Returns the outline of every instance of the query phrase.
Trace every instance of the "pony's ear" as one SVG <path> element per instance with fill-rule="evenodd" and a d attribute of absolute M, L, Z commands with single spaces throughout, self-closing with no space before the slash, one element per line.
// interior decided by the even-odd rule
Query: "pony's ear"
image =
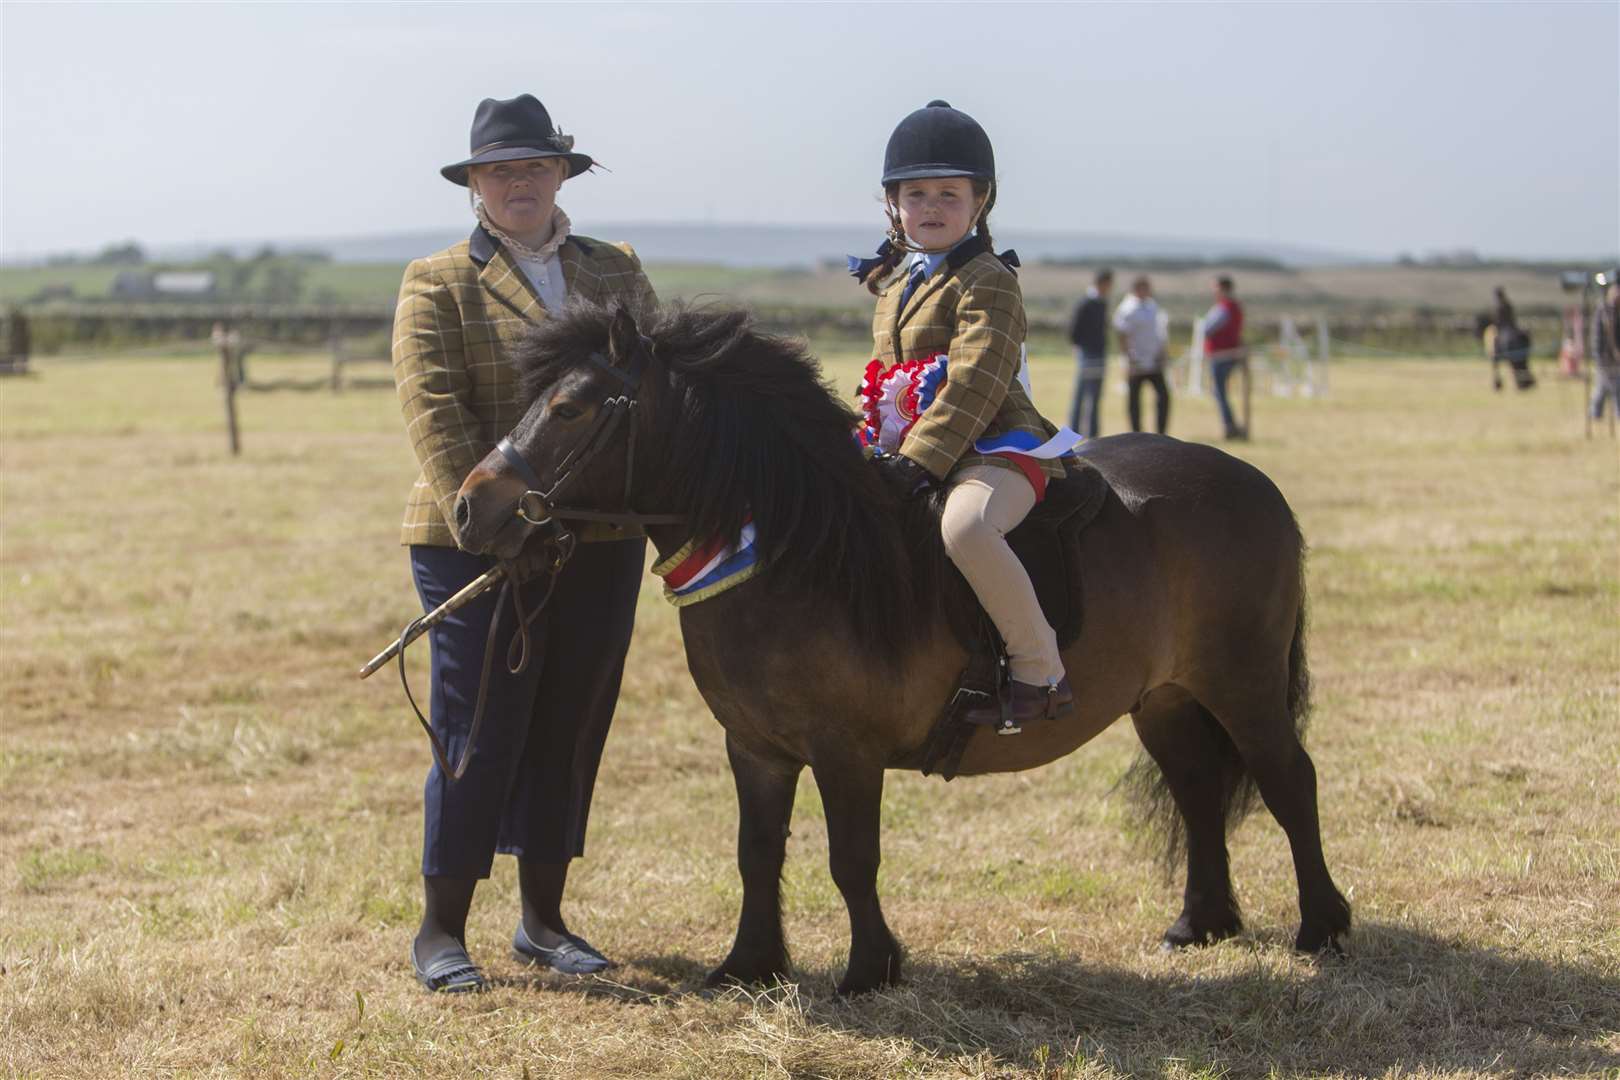
<path fill-rule="evenodd" d="M 609 360 L 616 368 L 635 369 L 636 360 L 643 348 L 643 339 L 629 306 L 618 306 L 614 312 L 609 328 Z"/>

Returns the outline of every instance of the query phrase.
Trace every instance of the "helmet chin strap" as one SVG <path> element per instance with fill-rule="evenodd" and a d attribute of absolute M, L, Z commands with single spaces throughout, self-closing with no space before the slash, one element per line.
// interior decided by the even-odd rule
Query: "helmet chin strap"
<path fill-rule="evenodd" d="M 993 199 L 995 192 L 995 181 L 992 177 L 988 182 L 986 194 L 979 202 L 975 209 L 969 231 L 950 245 L 937 248 L 928 248 L 917 244 L 905 233 L 896 204 L 886 194 L 885 203 L 891 224 L 890 243 L 903 251 L 926 254 L 940 254 L 948 251 L 963 240 L 977 228 L 985 208 Z"/>

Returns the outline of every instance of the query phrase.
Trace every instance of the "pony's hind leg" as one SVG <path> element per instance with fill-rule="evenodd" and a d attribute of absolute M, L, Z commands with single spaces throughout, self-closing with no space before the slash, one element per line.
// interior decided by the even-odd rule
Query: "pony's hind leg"
<path fill-rule="evenodd" d="M 843 995 L 858 994 L 900 981 L 900 949 L 884 919 L 877 891 L 877 877 L 880 860 L 881 795 L 884 776 L 882 766 L 841 756 L 836 761 L 818 761 L 811 767 L 822 798 L 828 830 L 830 872 L 847 905 L 851 926 L 851 945 L 847 970 L 836 991 Z"/>
<path fill-rule="evenodd" d="M 1286 727 L 1276 743 L 1251 750 L 1239 742 L 1247 767 L 1255 779 L 1267 807 L 1288 836 L 1296 871 L 1301 919 L 1295 947 L 1304 952 L 1343 953 L 1341 938 L 1349 932 L 1351 921 L 1350 906 L 1335 885 L 1326 866 L 1321 841 L 1318 811 L 1316 773 L 1312 759 L 1292 730 Z"/>
<path fill-rule="evenodd" d="M 1150 781 L 1157 789 L 1150 800 L 1167 791 L 1173 802 L 1174 818 L 1166 810 L 1167 858 L 1174 859 L 1178 843 L 1185 845 L 1186 879 L 1182 912 L 1161 939 L 1166 949 L 1208 944 L 1238 934 L 1243 924 L 1231 888 L 1226 837 L 1228 795 L 1241 777 L 1242 765 L 1231 741 L 1213 717 L 1181 688 L 1166 685 L 1147 695 L 1132 717 L 1138 735 L 1161 776 Z"/>
<path fill-rule="evenodd" d="M 728 733 L 727 748 L 738 796 L 739 812 L 738 858 L 743 884 L 743 903 L 734 945 L 725 961 L 708 975 L 707 984 L 767 982 L 786 975 L 789 962 L 780 918 L 780 881 L 797 781 L 802 766 L 797 763 L 750 753 Z"/>
<path fill-rule="evenodd" d="M 1286 702 L 1286 690 L 1265 696 L 1229 689 L 1228 700 L 1204 699 L 1231 739 L 1266 806 L 1287 834 L 1295 867 L 1301 920 L 1296 946 L 1300 951 L 1342 953 L 1341 938 L 1350 931 L 1350 906 L 1336 887 L 1327 868 L 1321 842 L 1315 766 L 1300 739 Z"/>

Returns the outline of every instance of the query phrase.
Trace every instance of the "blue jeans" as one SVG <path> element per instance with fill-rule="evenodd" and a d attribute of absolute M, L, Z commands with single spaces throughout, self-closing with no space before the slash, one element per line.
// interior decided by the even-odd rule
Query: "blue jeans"
<path fill-rule="evenodd" d="M 1597 420 L 1603 419 L 1605 400 L 1620 416 L 1620 370 L 1605 370 L 1600 368 L 1595 371 L 1592 397 L 1589 405 L 1591 418 Z"/>
<path fill-rule="evenodd" d="M 1213 387 L 1215 400 L 1220 413 L 1226 435 L 1231 436 L 1239 430 L 1228 399 L 1228 382 L 1233 371 L 1241 361 L 1235 359 L 1215 360 L 1212 364 Z"/>
<path fill-rule="evenodd" d="M 531 626 L 532 658 L 520 676 L 508 673 L 505 650 L 517 623 L 510 600 L 496 612 L 499 588 L 484 593 L 431 630 L 431 725 L 455 766 L 469 737 L 491 619 L 501 621 L 490 676 L 485 720 L 462 780 L 451 782 L 434 761 L 424 785 L 423 875 L 462 878 L 488 878 L 496 851 L 544 863 L 561 863 L 583 854 L 587 818 L 601 754 L 616 703 L 644 566 L 644 539 L 582 544 L 559 576 L 548 606 Z M 411 569 L 425 611 L 432 610 L 494 563 L 453 548 L 414 545 L 410 549 Z M 520 586 L 528 611 L 540 603 L 547 584 L 543 579 Z"/>
<path fill-rule="evenodd" d="M 1100 358 L 1086 357 L 1081 350 L 1076 349 L 1077 375 L 1068 427 L 1088 439 L 1095 438 L 1099 435 L 1099 411 L 1106 371 Z"/>

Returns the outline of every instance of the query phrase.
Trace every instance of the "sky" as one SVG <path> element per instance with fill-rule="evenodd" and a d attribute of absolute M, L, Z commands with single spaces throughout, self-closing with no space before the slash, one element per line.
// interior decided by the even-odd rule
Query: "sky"
<path fill-rule="evenodd" d="M 906 113 L 938 97 L 971 114 L 988 130 L 998 156 L 998 224 L 1004 227 L 1286 243 L 1375 256 L 1463 249 L 1526 258 L 1599 255 L 1620 251 L 1620 3 L 776 4 L 24 4 L 0 4 L 0 258 L 15 259 L 133 239 L 149 247 L 454 228 L 471 223 L 464 191 L 439 177 L 438 167 L 466 156 L 471 115 L 480 98 L 536 93 L 582 149 L 612 170 L 571 180 L 559 198 L 582 232 L 600 221 L 882 225 L 878 177 L 888 132 Z"/>

